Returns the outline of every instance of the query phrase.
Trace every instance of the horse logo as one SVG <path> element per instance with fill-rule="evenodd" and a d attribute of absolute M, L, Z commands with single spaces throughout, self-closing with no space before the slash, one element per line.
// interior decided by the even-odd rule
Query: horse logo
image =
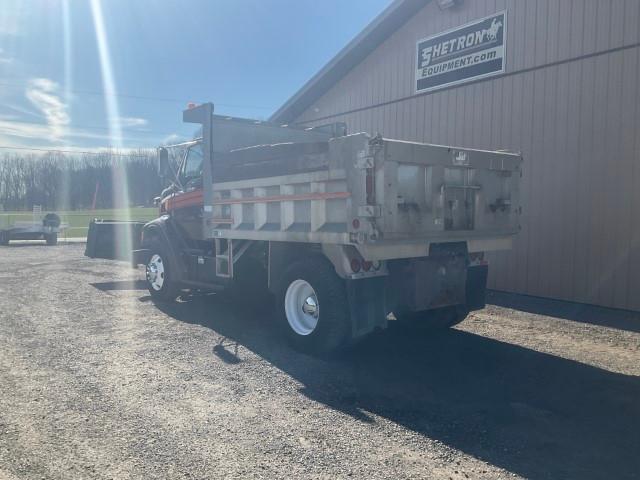
<path fill-rule="evenodd" d="M 490 27 L 486 30 L 485 31 L 489 40 L 493 41 L 496 40 L 498 32 L 503 25 L 503 23 L 494 18 Z"/>

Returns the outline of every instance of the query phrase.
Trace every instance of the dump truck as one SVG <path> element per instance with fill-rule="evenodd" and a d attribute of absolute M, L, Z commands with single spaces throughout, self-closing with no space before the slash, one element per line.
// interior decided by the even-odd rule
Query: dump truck
<path fill-rule="evenodd" d="M 308 128 L 214 115 L 214 105 L 207 103 L 184 110 L 183 121 L 200 126 L 203 136 L 189 143 L 179 168 L 171 168 L 167 148 L 159 148 L 159 174 L 171 181 L 158 199 L 160 216 L 142 227 L 133 263 L 145 265 L 145 280 L 151 296 L 161 302 L 173 301 L 185 290 L 219 291 L 264 309 L 273 304 L 283 333 L 295 348 L 312 354 L 336 351 L 393 321 L 418 323 L 430 329 L 448 328 L 464 320 L 470 311 L 484 308 L 488 269 L 485 252 L 509 249 L 518 230 L 521 211 L 519 197 L 522 157 L 515 153 L 478 150 L 389 139 L 365 133 L 348 133 L 346 124 L 338 123 Z"/>

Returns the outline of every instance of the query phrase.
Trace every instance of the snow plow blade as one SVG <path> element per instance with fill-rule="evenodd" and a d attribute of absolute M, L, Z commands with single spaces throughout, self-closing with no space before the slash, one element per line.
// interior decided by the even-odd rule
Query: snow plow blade
<path fill-rule="evenodd" d="M 128 221 L 96 220 L 91 220 L 87 237 L 87 242 L 85 252 L 85 256 L 92 258 L 96 258 L 131 261 L 133 258 L 133 251 L 140 248 L 142 229 L 146 222 Z"/>

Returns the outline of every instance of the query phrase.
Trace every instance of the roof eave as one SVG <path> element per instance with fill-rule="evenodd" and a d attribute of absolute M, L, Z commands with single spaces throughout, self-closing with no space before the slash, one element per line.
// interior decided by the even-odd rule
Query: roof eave
<path fill-rule="evenodd" d="M 394 32 L 403 25 L 431 0 L 394 0 L 388 7 L 301 88 L 270 117 L 270 121 L 282 124 L 286 124 L 292 122 L 342 78 Z"/>

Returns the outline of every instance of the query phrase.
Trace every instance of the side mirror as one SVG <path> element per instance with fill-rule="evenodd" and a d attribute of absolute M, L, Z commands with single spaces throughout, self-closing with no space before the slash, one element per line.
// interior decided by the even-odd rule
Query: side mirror
<path fill-rule="evenodd" d="M 158 151 L 158 173 L 163 181 L 170 174 L 171 170 L 169 162 L 169 157 L 167 148 L 160 147 Z"/>

